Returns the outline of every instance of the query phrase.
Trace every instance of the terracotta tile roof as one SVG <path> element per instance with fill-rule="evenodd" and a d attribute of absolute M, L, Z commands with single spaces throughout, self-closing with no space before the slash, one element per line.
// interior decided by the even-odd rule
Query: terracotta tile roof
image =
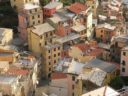
<path fill-rule="evenodd" d="M 86 6 L 84 4 L 76 2 L 77 3 L 71 4 L 71 6 L 67 9 L 74 13 L 79 14 L 81 12 L 86 10 Z"/>
<path fill-rule="evenodd" d="M 55 72 L 57 73 L 53 73 L 51 77 L 51 79 L 63 79 L 67 78 L 67 75 L 63 73 Z"/>
<path fill-rule="evenodd" d="M 103 49 L 99 48 L 97 44 L 90 44 L 80 43 L 82 44 L 78 44 L 74 46 L 77 47 L 84 53 L 82 54 L 86 54 L 88 56 L 97 56 L 103 53 Z"/>
<path fill-rule="evenodd" d="M 14 68 L 10 68 L 7 72 L 7 74 L 14 75 L 26 75 L 30 72 L 27 70 Z"/>
<path fill-rule="evenodd" d="M 103 49 L 97 48 L 93 50 L 89 53 L 87 54 L 90 56 L 98 56 L 102 54 L 103 53 Z"/>
<path fill-rule="evenodd" d="M 98 45 L 96 44 L 89 44 L 81 43 L 73 46 L 80 48 L 79 49 L 84 52 L 86 50 L 90 49 L 90 47 L 98 47 Z"/>
<path fill-rule="evenodd" d="M 74 46 L 77 47 L 82 51 L 84 51 L 90 48 L 90 45 L 83 43 L 81 43 Z"/>
<path fill-rule="evenodd" d="M 13 62 L 14 58 L 13 55 L 15 51 L 13 50 L 8 50 L 0 49 L 0 61 L 6 61 Z"/>
<path fill-rule="evenodd" d="M 8 50 L 0 49 L 0 52 L 10 53 L 14 53 L 16 51 L 12 50 Z"/>

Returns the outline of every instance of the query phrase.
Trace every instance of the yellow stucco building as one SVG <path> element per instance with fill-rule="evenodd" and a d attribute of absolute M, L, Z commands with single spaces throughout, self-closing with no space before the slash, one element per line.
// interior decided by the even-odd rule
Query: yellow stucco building
<path fill-rule="evenodd" d="M 50 44 L 46 45 L 41 49 L 43 49 L 42 52 L 42 61 L 43 59 L 42 63 L 43 61 L 43 66 L 42 66 L 44 70 L 43 69 L 44 77 L 49 78 L 51 77 L 51 73 L 53 72 L 55 67 L 58 63 L 59 60 L 61 59 L 62 45 L 56 43 L 54 44 Z"/>
<path fill-rule="evenodd" d="M 38 25 L 32 27 L 28 29 L 28 42 L 29 50 L 30 50 L 35 53 L 37 54 L 41 54 L 42 52 L 42 47 L 43 47 L 48 44 L 51 43 L 52 43 L 52 38 L 55 32 L 55 30 L 50 24 L 46 23 Z"/>

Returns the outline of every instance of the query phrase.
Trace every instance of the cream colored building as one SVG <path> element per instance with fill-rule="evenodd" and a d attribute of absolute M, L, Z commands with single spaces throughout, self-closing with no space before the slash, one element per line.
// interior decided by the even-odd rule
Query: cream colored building
<path fill-rule="evenodd" d="M 61 59 L 62 45 L 58 44 L 47 44 L 49 45 L 45 45 L 42 49 L 44 50 L 42 50 L 42 54 L 43 60 L 42 58 L 43 62 L 42 60 L 43 64 L 43 69 L 44 77 L 49 78 L 51 77 L 51 73 L 54 71 L 54 67 L 57 65 L 59 60 Z"/>
<path fill-rule="evenodd" d="M 92 11 L 89 11 L 87 14 L 87 15 L 86 19 L 87 17 L 86 21 L 87 19 L 86 23 L 87 35 L 88 40 L 89 39 L 93 39 L 92 38 L 94 34 L 92 30 L 93 30 L 92 24 L 93 20 L 93 15 Z"/>
<path fill-rule="evenodd" d="M 18 30 L 20 33 L 20 37 L 21 37 L 23 41 L 27 41 L 28 40 L 27 37 L 28 33 L 27 35 L 27 28 L 31 27 L 32 26 L 39 25 L 37 24 L 42 24 L 43 22 L 43 15 L 41 7 L 38 5 L 37 5 L 30 3 L 26 3 L 28 4 L 24 4 L 23 10 L 19 11 L 18 15 L 19 23 Z"/>
<path fill-rule="evenodd" d="M 86 93 L 81 96 L 120 96 L 120 93 L 108 86 L 104 86 L 104 87 L 99 88 L 92 91 Z"/>
<path fill-rule="evenodd" d="M 52 94 L 56 94 L 58 96 L 68 96 L 68 83 L 67 74 L 63 73 L 55 72 L 56 73 L 52 73 L 50 85 L 49 83 L 49 93 Z"/>
<path fill-rule="evenodd" d="M 123 76 L 128 76 L 128 46 L 124 47 L 121 51 L 121 56 L 120 69 L 120 75 Z"/>
<path fill-rule="evenodd" d="M 80 34 L 81 38 L 81 39 L 86 37 L 87 36 L 86 31 L 86 27 L 84 25 L 80 24 L 78 25 L 74 25 L 76 26 L 71 27 L 72 30 L 79 34 Z"/>
<path fill-rule="evenodd" d="M 39 0 L 10 0 L 11 6 L 18 11 L 19 10 L 23 8 L 24 4 L 28 3 L 39 4 Z"/>
<path fill-rule="evenodd" d="M 28 40 L 29 50 L 30 50 L 35 53 L 40 54 L 42 53 L 42 47 L 43 47 L 49 43 L 52 43 L 52 38 L 55 32 L 55 30 L 50 24 L 46 23 L 38 25 L 32 27 L 28 29 Z"/>
<path fill-rule="evenodd" d="M 1 91 L 3 95 L 1 96 L 6 95 L 10 95 L 8 96 L 12 95 L 17 96 L 22 96 L 21 93 L 21 86 L 18 81 L 19 80 L 18 76 L 6 75 L 0 75 L 0 81 Z"/>
<path fill-rule="evenodd" d="M 2 46 L 7 45 L 12 43 L 13 35 L 13 30 L 12 29 L 4 28 L 0 28 L 0 46 Z"/>

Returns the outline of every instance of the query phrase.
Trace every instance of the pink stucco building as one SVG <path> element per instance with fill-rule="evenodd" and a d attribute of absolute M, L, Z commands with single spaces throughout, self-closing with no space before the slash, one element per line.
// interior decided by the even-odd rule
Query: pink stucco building
<path fill-rule="evenodd" d="M 128 76 L 128 46 L 124 47 L 121 51 L 121 58 L 120 71 L 120 75 L 123 76 Z"/>
<path fill-rule="evenodd" d="M 27 41 L 27 32 L 28 28 L 33 27 L 31 26 L 37 25 L 43 23 L 43 14 L 42 10 L 39 5 L 28 3 L 24 5 L 24 9 L 20 11 L 18 15 L 19 21 L 18 31 L 20 32 L 20 36 L 23 41 Z"/>

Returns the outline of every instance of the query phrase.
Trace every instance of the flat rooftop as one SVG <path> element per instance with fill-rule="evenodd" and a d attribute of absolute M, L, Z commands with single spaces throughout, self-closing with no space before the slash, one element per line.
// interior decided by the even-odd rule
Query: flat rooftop
<path fill-rule="evenodd" d="M 101 60 L 97 59 L 92 59 L 94 60 L 90 60 L 89 63 L 88 61 L 84 67 L 89 68 L 98 68 L 106 72 L 111 72 L 115 70 L 116 68 L 116 66 L 115 65 Z"/>
<path fill-rule="evenodd" d="M 86 29 L 87 28 L 83 25 L 76 25 L 72 27 L 71 27 L 74 31 L 79 32 L 80 32 Z"/>
<path fill-rule="evenodd" d="M 55 30 L 51 25 L 47 23 L 42 23 L 44 24 L 37 25 L 33 27 L 32 32 L 33 32 L 38 35 L 43 35 L 45 33 Z"/>
<path fill-rule="evenodd" d="M 24 5 L 24 9 L 29 10 L 37 8 L 39 8 L 39 5 L 34 4 L 30 3 L 28 3 Z"/>
<path fill-rule="evenodd" d="M 49 9 L 55 8 L 63 3 L 59 2 L 55 1 L 56 2 L 51 2 L 49 3 L 45 6 L 43 7 Z"/>
<path fill-rule="evenodd" d="M 57 37 L 56 41 L 62 43 L 63 43 L 73 40 L 80 38 L 80 35 L 79 34 L 71 33 L 69 35 L 62 37 Z"/>
<path fill-rule="evenodd" d="M 49 19 L 49 20 L 56 24 L 57 23 L 63 20 L 58 16 L 54 16 L 50 18 Z"/>
<path fill-rule="evenodd" d="M 60 44 L 49 44 L 43 47 L 46 47 L 44 48 L 51 49 L 56 48 L 60 46 Z"/>
<path fill-rule="evenodd" d="M 14 82 L 17 78 L 17 76 L 7 75 L 0 75 L 0 84 L 10 84 Z"/>
<path fill-rule="evenodd" d="M 100 24 L 95 28 L 105 28 L 111 30 L 113 30 L 117 27 L 115 26 L 110 25 L 112 24 L 105 23 L 104 24 Z"/>

